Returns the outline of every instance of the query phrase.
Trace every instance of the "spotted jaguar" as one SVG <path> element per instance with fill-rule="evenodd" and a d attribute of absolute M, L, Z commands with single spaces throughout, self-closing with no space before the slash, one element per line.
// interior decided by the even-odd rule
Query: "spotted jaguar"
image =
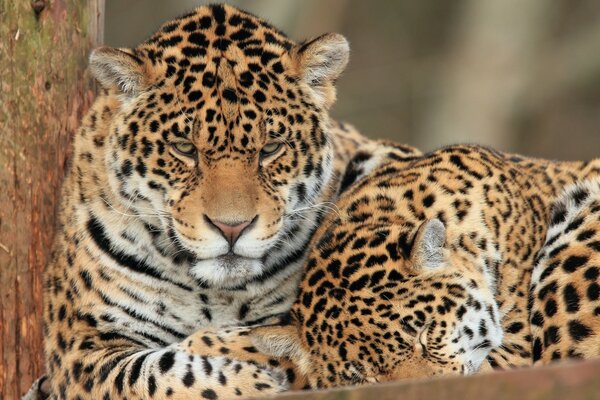
<path fill-rule="evenodd" d="M 298 44 L 261 19 L 228 5 L 201 6 L 187 15 L 164 24 L 150 39 L 133 49 L 99 48 L 90 55 L 90 70 L 103 88 L 75 136 L 72 162 L 64 184 L 53 256 L 45 272 L 44 325 L 47 377 L 35 387 L 57 399 L 206 398 L 252 396 L 282 391 L 289 383 L 278 368 L 231 360 L 223 354 L 209 357 L 202 349 L 183 351 L 179 345 L 200 328 L 252 324 L 288 310 L 293 304 L 309 240 L 339 190 L 341 173 L 356 147 L 368 141 L 351 127 L 332 120 L 327 113 L 336 98 L 334 83 L 348 62 L 349 44 L 340 34 L 327 34 Z M 228 376 L 236 377 L 237 384 L 227 384 Z"/>
<path fill-rule="evenodd" d="M 313 239 L 297 301 L 285 319 L 277 324 L 254 328 L 236 340 L 265 355 L 286 361 L 285 368 L 293 371 L 295 387 L 319 388 L 439 375 L 470 374 L 492 368 L 527 366 L 542 358 L 597 355 L 596 315 L 597 278 L 594 252 L 598 250 L 598 198 L 590 187 L 570 192 L 551 217 L 552 202 L 567 185 L 600 175 L 600 159 L 592 162 L 552 162 L 502 153 L 480 146 L 450 146 L 425 155 L 374 163 L 371 170 L 362 163 L 350 162 L 348 186 L 337 203 L 337 211 L 327 216 Z M 535 305 L 530 326 L 530 290 L 532 280 L 534 296 L 546 302 Z M 232 358 L 249 358 L 240 344 L 232 347 Z M 563 297 L 553 315 L 548 314 L 548 303 Z M 566 280 L 565 273 L 577 271 L 573 281 Z M 535 307 L 547 309 L 542 319 Z M 357 157 L 369 161 L 359 150 Z"/>

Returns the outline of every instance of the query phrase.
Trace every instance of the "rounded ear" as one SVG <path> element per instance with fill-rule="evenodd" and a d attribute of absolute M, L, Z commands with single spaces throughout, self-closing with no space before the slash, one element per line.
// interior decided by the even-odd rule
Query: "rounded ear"
<path fill-rule="evenodd" d="M 432 219 L 423 223 L 419 228 L 416 235 L 410 255 L 413 267 L 420 271 L 425 270 L 438 268 L 444 265 L 445 260 L 444 253 L 444 247 L 446 239 L 446 229 L 442 222 L 438 219 Z"/>
<path fill-rule="evenodd" d="M 92 51 L 89 62 L 91 71 L 93 75 L 105 89 L 112 89 L 129 98 L 135 97 L 138 94 L 148 85 L 144 62 L 127 50 L 108 47 L 101 47 Z"/>
<path fill-rule="evenodd" d="M 299 45 L 292 50 L 292 57 L 297 67 L 302 80 L 310 86 L 317 102 L 323 107 L 328 108 L 334 103 L 336 96 L 334 84 L 345 68 L 349 59 L 349 44 L 345 37 L 339 34 L 329 33 Z"/>

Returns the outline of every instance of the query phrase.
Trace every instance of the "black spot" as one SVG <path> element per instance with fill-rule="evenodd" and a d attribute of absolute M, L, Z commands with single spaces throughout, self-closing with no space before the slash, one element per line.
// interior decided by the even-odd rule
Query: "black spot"
<path fill-rule="evenodd" d="M 203 75 L 202 79 L 202 83 L 204 87 L 211 88 L 215 83 L 215 77 L 213 73 L 209 72 L 205 72 Z"/>
<path fill-rule="evenodd" d="M 542 351 L 542 344 L 540 339 L 538 338 L 536 338 L 534 342 L 533 349 L 533 361 L 537 361 L 541 359 Z"/>
<path fill-rule="evenodd" d="M 216 22 L 220 24 L 225 22 L 226 14 L 225 10 L 223 6 L 219 4 L 215 5 L 211 5 L 212 9 L 213 16 Z"/>
<path fill-rule="evenodd" d="M 137 123 L 135 122 L 131 122 L 129 125 L 129 129 L 131 133 L 135 136 L 138 132 L 139 131 L 139 127 Z"/>
<path fill-rule="evenodd" d="M 84 283 L 84 284 L 88 290 L 92 288 L 92 278 L 90 273 L 86 270 L 81 270 L 80 273 L 80 275 Z"/>
<path fill-rule="evenodd" d="M 158 42 L 158 46 L 161 47 L 171 47 L 176 45 L 182 41 L 183 39 L 180 35 L 176 35 L 169 38 L 163 39 Z"/>
<path fill-rule="evenodd" d="M 114 381 L 114 384 L 119 394 L 122 394 L 124 386 L 125 371 L 125 367 L 123 366 L 120 371 L 116 377 Z"/>
<path fill-rule="evenodd" d="M 551 317 L 555 315 L 557 311 L 557 304 L 554 299 L 550 299 L 546 302 L 545 309 L 545 314 L 549 317 Z"/>
<path fill-rule="evenodd" d="M 563 269 L 567 272 L 571 273 L 573 272 L 580 267 L 586 264 L 589 260 L 590 259 L 586 256 L 569 256 L 571 257 L 567 258 L 563 264 Z"/>
<path fill-rule="evenodd" d="M 200 100 L 202 96 L 202 92 L 200 91 L 191 91 L 188 95 L 188 99 L 190 102 L 194 102 Z"/>
<path fill-rule="evenodd" d="M 142 366 L 146 358 L 150 353 L 149 352 L 144 354 L 143 354 L 136 359 L 131 369 L 128 382 L 129 386 L 133 386 L 137 381 L 140 375 Z"/>
<path fill-rule="evenodd" d="M 540 311 L 536 311 L 533 315 L 531 319 L 531 323 L 536 326 L 543 326 L 544 322 L 544 318 Z"/>
<path fill-rule="evenodd" d="M 190 387 L 194 384 L 195 380 L 195 379 L 194 375 L 192 371 L 187 371 L 187 372 L 184 377 L 183 376 L 182 382 L 186 387 Z"/>
<path fill-rule="evenodd" d="M 195 21 L 193 20 L 187 23 L 182 26 L 182 30 L 188 32 L 192 32 L 196 30 L 197 29 L 197 25 Z"/>
<path fill-rule="evenodd" d="M 357 291 L 362 289 L 366 286 L 369 281 L 369 276 L 368 274 L 364 274 L 358 279 L 352 282 L 352 283 L 349 288 L 350 291 Z"/>
<path fill-rule="evenodd" d="M 175 352 L 171 351 L 169 351 L 162 355 L 159 361 L 159 369 L 162 374 L 164 374 L 170 370 L 173 366 L 175 362 Z"/>
<path fill-rule="evenodd" d="M 231 41 L 227 39 L 220 38 L 220 39 L 215 40 L 213 44 L 215 48 L 216 48 L 222 51 L 226 51 L 229 46 L 231 43 Z"/>
<path fill-rule="evenodd" d="M 390 281 L 400 281 L 404 280 L 404 276 L 397 271 L 395 270 L 391 270 L 388 275 L 387 279 Z"/>
<path fill-rule="evenodd" d="M 72 369 L 72 373 L 75 380 L 78 381 L 79 381 L 81 377 L 81 373 L 83 368 L 83 364 L 80 362 L 75 362 L 73 365 Z"/>
<path fill-rule="evenodd" d="M 253 95 L 254 98 L 257 102 L 262 103 L 266 101 L 266 97 L 264 93 L 262 91 L 258 90 L 256 90 Z"/>
<path fill-rule="evenodd" d="M 587 296 L 589 300 L 594 301 L 598 300 L 600 296 L 600 286 L 599 284 L 594 282 L 595 283 L 590 284 L 587 290 Z"/>
<path fill-rule="evenodd" d="M 523 328 L 523 323 L 519 322 L 513 322 L 506 330 L 506 332 L 509 333 L 514 334 L 520 332 Z"/>
<path fill-rule="evenodd" d="M 201 392 L 201 396 L 206 399 L 213 400 L 217 399 L 217 395 L 214 390 L 210 389 L 207 389 Z"/>
<path fill-rule="evenodd" d="M 560 205 L 554 207 L 552 211 L 551 224 L 552 225 L 556 225 L 561 223 L 565 221 L 566 217 L 567 210 L 564 204 L 560 204 Z"/>
<path fill-rule="evenodd" d="M 257 390 L 261 391 L 265 389 L 271 388 L 272 387 L 268 384 L 262 383 L 255 383 L 255 385 L 254 385 Z"/>
<path fill-rule="evenodd" d="M 201 47 L 191 46 L 186 46 L 182 48 L 183 55 L 189 58 L 196 57 L 201 57 L 205 55 L 206 53 L 206 49 Z M 194 71 L 194 66 L 190 70 Z"/>
<path fill-rule="evenodd" d="M 244 303 L 245 304 L 242 304 L 239 310 L 239 314 L 238 316 L 239 320 L 244 320 L 249 310 L 249 308 L 248 304 Z"/>
<path fill-rule="evenodd" d="M 272 68 L 274 72 L 279 74 L 284 72 L 283 66 L 282 66 L 281 62 L 277 61 L 279 62 L 275 62 L 272 66 Z"/>
<path fill-rule="evenodd" d="M 151 133 L 155 133 L 158 132 L 159 129 L 159 125 L 158 121 L 154 120 L 149 125 Z"/>
<path fill-rule="evenodd" d="M 208 16 L 203 16 L 199 21 L 199 28 L 202 29 L 207 29 L 211 27 L 212 23 L 212 19 Z"/>
<path fill-rule="evenodd" d="M 577 239 L 579 241 L 585 241 L 591 238 L 595 235 L 596 232 L 593 230 L 586 230 L 578 234 Z"/>
<path fill-rule="evenodd" d="M 64 320 L 66 315 L 66 307 L 64 304 L 60 306 L 58 314 L 58 317 L 60 321 Z"/>
<path fill-rule="evenodd" d="M 433 204 L 435 200 L 435 196 L 431 194 L 430 194 L 423 199 L 423 205 L 428 208 L 433 205 Z"/>
<path fill-rule="evenodd" d="M 570 284 L 567 284 L 564 289 L 563 294 L 567 312 L 572 313 L 577 312 L 579 309 L 580 297 L 577 292 L 574 286 Z"/>
<path fill-rule="evenodd" d="M 312 286 L 316 285 L 325 275 L 323 271 L 321 270 L 317 270 L 309 277 L 308 282 L 309 285 Z"/>
<path fill-rule="evenodd" d="M 571 222 L 566 228 L 564 232 L 567 233 L 571 231 L 575 230 L 581 226 L 583 224 L 584 220 L 583 218 L 577 218 L 577 219 Z"/>
<path fill-rule="evenodd" d="M 597 280 L 598 277 L 600 273 L 600 271 L 598 267 L 592 266 L 594 267 L 590 267 L 585 271 L 584 276 L 587 280 L 593 281 Z"/>
<path fill-rule="evenodd" d="M 225 99 L 232 103 L 237 103 L 238 99 L 236 92 L 233 89 L 229 88 L 225 88 L 222 94 Z"/>
<path fill-rule="evenodd" d="M 243 41 L 251 37 L 252 37 L 252 32 L 249 31 L 244 29 L 242 29 L 232 34 L 230 37 L 233 41 Z"/>
<path fill-rule="evenodd" d="M 592 334 L 592 330 L 587 326 L 575 320 L 571 320 L 573 321 L 569 321 L 568 326 L 569 333 L 573 340 L 579 342 L 583 340 Z"/>
<path fill-rule="evenodd" d="M 583 188 L 579 187 L 573 192 L 572 192 L 570 197 L 574 200 L 576 205 L 578 206 L 588 197 L 589 193 L 588 191 Z"/>
<path fill-rule="evenodd" d="M 121 174 L 126 177 L 131 176 L 133 168 L 132 162 L 130 160 L 126 160 L 122 163 L 121 168 Z"/>
<path fill-rule="evenodd" d="M 543 300 L 551 293 L 555 293 L 558 289 L 558 284 L 557 286 L 556 281 L 552 281 L 542 288 L 540 290 L 538 294 L 538 299 Z"/>
<path fill-rule="evenodd" d="M 168 104 L 173 100 L 174 96 L 174 95 L 168 93 L 164 93 L 160 95 L 161 98 L 165 104 Z"/>
<path fill-rule="evenodd" d="M 151 398 L 155 393 L 157 388 L 156 381 L 154 375 L 150 375 L 148 379 L 147 385 L 148 387 L 148 392 Z"/>
<path fill-rule="evenodd" d="M 304 202 L 304 201 L 306 198 L 306 186 L 305 184 L 301 182 L 296 186 L 296 190 L 298 198 L 301 201 L 299 202 Z"/>
<path fill-rule="evenodd" d="M 558 343 L 560 341 L 560 337 L 559 328 L 555 326 L 550 326 L 544 333 L 544 343 L 545 347 L 548 347 L 549 345 Z"/>
<path fill-rule="evenodd" d="M 209 44 L 208 40 L 207 40 L 205 35 L 199 32 L 194 32 L 188 36 L 188 41 L 193 44 L 197 46 L 203 47 L 207 47 Z"/>

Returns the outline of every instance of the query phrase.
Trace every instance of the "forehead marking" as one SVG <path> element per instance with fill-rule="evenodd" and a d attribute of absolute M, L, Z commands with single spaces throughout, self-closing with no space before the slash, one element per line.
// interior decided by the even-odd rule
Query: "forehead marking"
<path fill-rule="evenodd" d="M 238 97 L 241 94 L 237 85 L 236 78 L 232 67 L 225 58 L 221 58 L 218 67 L 219 87 L 218 87 L 221 103 L 221 109 L 225 124 L 235 123 L 239 116 L 240 112 L 239 106 L 240 102 Z"/>

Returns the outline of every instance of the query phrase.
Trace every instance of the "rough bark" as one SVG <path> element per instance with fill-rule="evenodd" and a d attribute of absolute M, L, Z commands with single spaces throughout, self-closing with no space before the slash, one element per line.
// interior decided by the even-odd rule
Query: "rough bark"
<path fill-rule="evenodd" d="M 92 101 L 92 86 L 85 72 L 89 50 L 101 40 L 103 0 L 0 0 L 0 351 L 0 399 L 17 399 L 43 371 L 42 322 L 42 274 L 49 257 L 55 223 L 61 183 L 68 154 L 69 143 L 82 114 Z"/>

